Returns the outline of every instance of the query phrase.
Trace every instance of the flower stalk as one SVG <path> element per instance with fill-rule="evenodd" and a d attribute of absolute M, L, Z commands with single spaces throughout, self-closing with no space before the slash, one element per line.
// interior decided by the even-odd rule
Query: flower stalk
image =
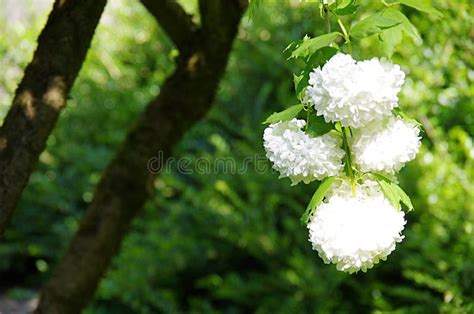
<path fill-rule="evenodd" d="M 350 135 L 350 129 L 347 127 L 341 127 L 343 140 L 343 148 L 345 152 L 345 157 L 346 169 L 347 173 L 345 174 L 351 179 L 352 191 L 354 195 L 355 193 L 355 184 L 356 180 L 353 169 L 352 163 L 352 159 L 350 147 L 348 141 L 348 135 Z"/>
<path fill-rule="evenodd" d="M 348 47 L 349 53 L 350 54 L 352 55 L 352 46 L 349 35 L 342 21 L 339 17 L 337 17 L 337 21 L 339 26 L 340 26 L 341 30 L 342 31 L 345 42 L 346 43 Z"/>
<path fill-rule="evenodd" d="M 350 148 L 348 142 L 348 135 L 350 136 L 351 132 L 348 127 L 343 127 L 339 124 L 342 131 L 343 143 L 343 148 L 345 152 L 346 168 L 347 173 L 346 174 L 350 177 L 351 181 L 352 189 L 352 193 L 355 194 L 355 181 L 356 181 L 352 165 L 352 160 Z M 342 31 L 345 42 L 348 46 L 349 53 L 352 55 L 352 48 L 350 38 L 346 29 L 340 18 L 335 14 L 337 18 L 337 22 Z M 326 28 L 327 34 L 331 32 L 329 11 L 330 12 L 329 6 L 327 0 L 323 0 L 323 8 L 325 19 L 326 24 Z M 309 121 L 309 110 L 308 112 L 308 116 L 307 120 Z"/>

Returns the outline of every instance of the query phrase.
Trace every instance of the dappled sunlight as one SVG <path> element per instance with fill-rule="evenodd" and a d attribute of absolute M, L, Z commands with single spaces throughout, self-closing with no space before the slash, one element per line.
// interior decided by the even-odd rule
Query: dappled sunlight
<path fill-rule="evenodd" d="M 0 136 L 0 151 L 5 149 L 7 147 L 8 143 L 8 139 L 2 136 Z"/>
<path fill-rule="evenodd" d="M 199 66 L 202 66 L 202 64 L 204 61 L 204 55 L 202 51 L 199 51 L 195 53 L 188 59 L 187 64 L 187 69 L 191 76 L 193 76 L 197 70 Z"/>
<path fill-rule="evenodd" d="M 46 21 L 48 12 L 52 7 L 54 0 L 2 0 L 0 3 L 0 68 L 3 72 L 0 76 L 0 122 L 2 121 L 14 97 L 14 92 L 23 76 L 24 70 L 24 64 L 32 58 L 36 45 L 36 38 L 40 32 Z"/>
<path fill-rule="evenodd" d="M 18 95 L 16 101 L 16 105 L 19 105 L 22 109 L 27 119 L 32 120 L 34 120 L 36 116 L 35 100 L 33 95 L 31 91 L 29 90 L 25 90 Z"/>
<path fill-rule="evenodd" d="M 62 109 L 66 102 L 65 99 L 66 98 L 65 91 L 66 86 L 65 85 L 64 78 L 58 76 L 51 79 L 49 86 L 47 90 L 44 94 L 42 101 L 45 105 L 53 109 L 58 111 Z"/>

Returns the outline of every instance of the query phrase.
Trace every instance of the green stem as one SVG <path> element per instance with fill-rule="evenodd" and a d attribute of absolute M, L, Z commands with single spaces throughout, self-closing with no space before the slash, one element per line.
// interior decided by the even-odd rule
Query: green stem
<path fill-rule="evenodd" d="M 338 17 L 337 20 L 339 26 L 340 26 L 342 33 L 343 31 L 343 37 L 344 35 L 345 42 L 348 46 L 349 53 L 352 55 L 352 47 L 349 34 L 348 33 L 343 23 L 342 24 L 342 20 Z"/>
<path fill-rule="evenodd" d="M 337 124 L 340 128 L 342 133 L 343 143 L 343 148 L 345 152 L 345 160 L 347 172 L 346 174 L 350 177 L 351 181 L 352 193 L 354 197 L 355 195 L 356 181 L 352 164 L 352 159 L 351 152 L 348 141 L 348 136 L 351 136 L 351 131 L 349 127 L 342 127 L 339 121 Z M 349 52 L 352 56 L 352 46 L 351 42 L 350 37 L 341 19 L 333 11 L 332 13 L 336 16 L 338 24 L 343 34 L 344 40 L 348 47 Z M 322 0 L 323 2 L 323 9 L 325 17 L 326 25 L 326 30 L 329 34 L 330 30 L 329 6 L 326 1 Z"/>
<path fill-rule="evenodd" d="M 331 31 L 330 21 L 329 10 L 328 4 L 323 2 L 323 9 L 325 17 L 326 27 L 327 34 L 328 33 L 332 32 Z"/>
<path fill-rule="evenodd" d="M 347 171 L 347 174 L 351 179 L 354 187 L 355 179 L 355 178 L 352 165 L 352 160 L 351 151 L 349 146 L 347 136 L 348 138 L 348 132 L 350 135 L 350 131 L 348 127 L 342 127 L 343 146 L 345 151 L 345 155 Z"/>

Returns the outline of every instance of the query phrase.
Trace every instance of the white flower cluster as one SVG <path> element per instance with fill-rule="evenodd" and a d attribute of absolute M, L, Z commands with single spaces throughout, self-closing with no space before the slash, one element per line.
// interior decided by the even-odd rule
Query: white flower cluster
<path fill-rule="evenodd" d="M 341 125 L 357 128 L 361 127 L 374 120 L 378 120 L 391 115 L 392 109 L 398 106 L 398 94 L 404 82 L 405 75 L 398 65 L 394 65 L 383 59 L 374 58 L 366 61 L 356 62 L 350 55 L 339 53 L 330 59 L 322 68 L 318 67 L 310 74 L 309 85 L 306 91 L 306 100 L 313 105 L 318 115 L 322 115 L 327 122 L 341 122 Z"/>
<path fill-rule="evenodd" d="M 363 172 L 376 171 L 391 173 L 398 172 L 403 166 L 407 162 L 414 159 L 421 145 L 419 134 L 419 128 L 413 124 L 405 121 L 400 118 L 393 116 L 381 121 L 375 121 L 366 126 L 362 129 L 356 129 L 353 131 L 354 135 L 351 139 L 351 146 L 355 161 Z"/>
<path fill-rule="evenodd" d="M 349 139 L 349 146 L 356 168 L 362 172 L 378 171 L 393 174 L 401 169 L 405 163 L 415 158 L 421 144 L 417 126 L 392 115 L 392 109 L 398 106 L 398 94 L 404 81 L 404 75 L 399 66 L 376 58 L 366 61 L 356 62 L 350 55 L 337 54 L 322 67 L 314 70 L 310 75 L 309 86 L 306 91 L 306 99 L 315 109 L 318 115 L 322 115 L 328 122 L 340 122 L 342 127 L 351 127 L 352 135 Z M 365 271 L 389 255 L 403 238 L 401 234 L 405 223 L 403 212 L 392 206 L 382 192 L 377 182 L 368 180 L 361 184 L 357 183 L 354 192 L 347 179 L 326 193 L 326 200 L 318 206 L 309 224 L 309 240 L 326 263 L 335 263 L 338 270 L 352 273 L 360 270 Z"/>
<path fill-rule="evenodd" d="M 351 148 L 356 163 L 362 172 L 377 171 L 393 173 L 400 170 L 406 162 L 414 159 L 421 145 L 418 127 L 392 115 L 392 109 L 398 106 L 398 94 L 404 81 L 405 75 L 398 66 L 383 59 L 374 58 L 370 60 L 356 62 L 350 55 L 339 53 L 330 59 L 322 68 L 318 67 L 310 74 L 309 85 L 306 91 L 306 99 L 315 109 L 317 114 L 323 116 L 327 122 L 340 122 L 342 126 L 352 127 L 354 136 L 351 140 Z"/>
<path fill-rule="evenodd" d="M 404 214 L 397 205 L 391 203 L 384 195 L 378 182 L 374 181 L 377 177 L 369 172 L 393 176 L 407 162 L 414 159 L 421 145 L 418 126 L 393 115 L 392 110 L 398 106 L 398 94 L 404 81 L 405 76 L 398 65 L 394 65 L 385 60 L 374 59 L 356 62 L 350 55 L 336 54 L 322 68 L 318 67 L 311 74 L 305 96 L 308 104 L 314 108 L 317 115 L 323 116 L 326 122 L 339 123 L 343 127 L 342 132 L 330 132 L 318 137 L 311 137 L 301 129 L 307 124 L 302 120 L 281 121 L 271 125 L 264 131 L 264 147 L 274 168 L 280 172 L 280 177 L 289 177 L 293 185 L 302 181 L 306 183 L 332 176 L 338 177 L 324 196 L 324 201 L 317 206 L 309 220 L 309 241 L 325 262 L 336 264 L 338 270 L 352 273 L 360 270 L 365 271 L 381 260 L 385 260 L 403 238 L 401 234 L 405 224 Z M 347 173 L 351 178 L 344 177 L 341 173 L 344 168 L 342 160 L 346 156 Z M 341 149 L 343 137 L 348 139 L 345 146 Z"/>
<path fill-rule="evenodd" d="M 334 176 L 338 175 L 343 167 L 342 160 L 345 151 L 340 148 L 341 142 L 341 138 L 330 133 L 317 137 L 311 137 L 301 130 L 307 123 L 303 120 L 294 119 L 290 121 L 284 121 L 273 124 L 264 130 L 264 147 L 267 153 L 267 158 L 273 163 L 273 167 L 280 172 L 280 177 L 289 177 L 293 185 L 303 181 L 305 184 L 315 180 L 321 180 L 328 176 Z"/>
<path fill-rule="evenodd" d="M 318 251 L 320 257 L 327 263 L 335 263 L 338 270 L 352 273 L 360 270 L 364 272 L 371 268 L 381 260 L 385 260 L 390 253 L 395 249 L 396 243 L 402 241 L 403 237 L 401 233 L 405 226 L 404 212 L 393 207 L 380 191 L 376 182 L 368 181 L 357 185 L 354 193 L 349 183 L 346 181 L 339 185 L 335 185 L 328 194 L 325 202 L 320 204 L 308 225 L 309 233 L 309 239 L 312 244 L 313 249 Z"/>

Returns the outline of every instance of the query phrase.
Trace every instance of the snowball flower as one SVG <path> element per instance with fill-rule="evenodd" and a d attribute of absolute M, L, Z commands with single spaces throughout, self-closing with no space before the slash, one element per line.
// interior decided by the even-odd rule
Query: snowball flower
<path fill-rule="evenodd" d="M 339 271 L 353 273 L 361 270 L 365 272 L 381 260 L 386 260 L 387 256 L 394 250 L 397 242 L 401 242 L 404 237 L 401 233 L 405 226 L 404 212 L 393 207 L 378 188 L 377 183 L 373 181 L 367 181 L 362 184 L 357 184 L 354 196 L 349 182 L 345 181 L 340 185 L 333 187 L 326 200 L 318 206 L 308 225 L 309 233 L 309 240 L 312 244 L 313 249 L 317 251 L 326 264 L 333 263 Z"/>
<path fill-rule="evenodd" d="M 339 136 L 328 133 L 322 136 L 316 137 L 311 137 L 300 129 L 306 125 L 305 120 L 292 119 L 294 120 L 279 122 L 271 125 L 265 129 L 263 139 L 267 157 L 273 164 L 273 168 L 280 172 L 280 177 L 289 177 L 293 186 L 301 181 L 308 183 L 314 180 L 320 180 L 328 176 L 333 176 L 338 175 L 343 167 L 342 160 L 345 152 L 340 148 L 341 141 Z"/>
<path fill-rule="evenodd" d="M 360 129 L 353 129 L 353 136 L 351 139 L 351 145 L 355 163 L 357 163 L 362 171 L 366 172 L 371 171 L 378 171 L 394 173 L 400 170 L 406 162 L 413 160 L 418 152 L 421 145 L 419 134 L 419 128 L 415 125 L 400 118 L 393 116 L 383 121 L 375 121 Z"/>
<path fill-rule="evenodd" d="M 318 115 L 323 115 L 327 123 L 340 121 L 342 126 L 348 126 L 358 128 L 374 120 L 379 120 L 386 116 L 391 115 L 391 110 L 398 105 L 398 94 L 404 82 L 405 75 L 397 64 L 395 65 L 384 59 L 374 58 L 370 60 L 356 62 L 350 55 L 339 53 L 334 56 L 322 67 L 315 68 L 310 74 L 309 85 L 305 93 L 306 101 L 313 105 Z"/>

